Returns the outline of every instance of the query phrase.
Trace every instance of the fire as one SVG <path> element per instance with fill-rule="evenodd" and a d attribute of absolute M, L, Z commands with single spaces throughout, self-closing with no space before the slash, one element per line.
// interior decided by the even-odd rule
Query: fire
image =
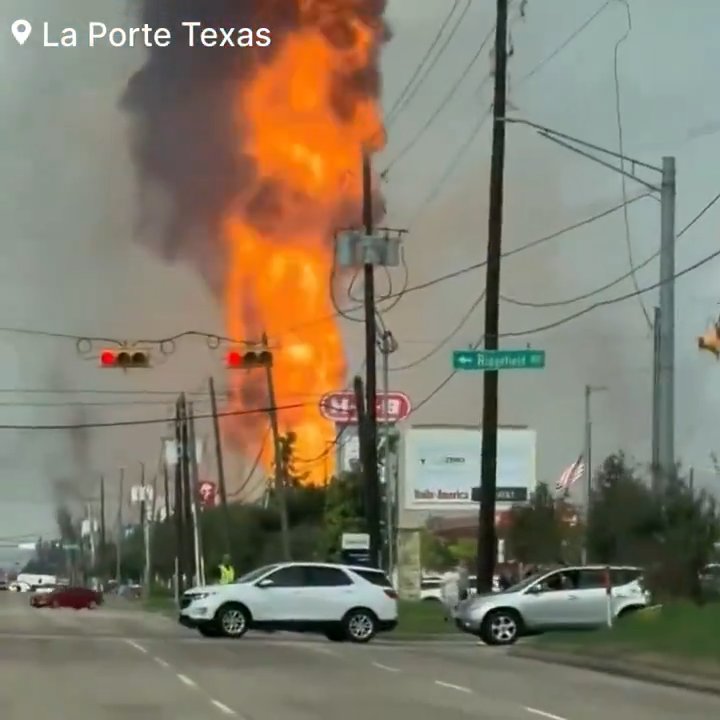
<path fill-rule="evenodd" d="M 385 142 L 377 85 L 378 52 L 387 32 L 378 12 L 367 13 L 369 0 L 297 0 L 300 26 L 272 49 L 273 54 L 238 91 L 235 108 L 239 131 L 237 152 L 253 160 L 255 173 L 246 182 L 224 222 L 224 239 L 228 247 L 225 294 L 227 331 L 231 337 L 256 339 L 266 331 L 274 352 L 274 383 L 278 407 L 303 403 L 301 407 L 279 411 L 281 432 L 294 431 L 300 468 L 309 473 L 308 482 L 320 483 L 324 475 L 323 462 L 301 463 L 327 454 L 336 433 L 333 427 L 319 416 L 318 401 L 323 393 L 344 387 L 346 371 L 340 327 L 333 316 L 329 285 L 333 269 L 333 237 L 338 229 L 358 224 L 362 190 L 361 165 L 363 151 L 379 151 Z M 267 401 L 262 379 L 255 372 L 231 373 L 233 409 L 263 405 Z M 228 427 L 230 439 L 245 448 L 252 444 L 259 446 L 266 434 L 267 419 L 252 414 Z M 273 461 L 272 443 L 266 442 L 263 459 L 268 469 Z"/>

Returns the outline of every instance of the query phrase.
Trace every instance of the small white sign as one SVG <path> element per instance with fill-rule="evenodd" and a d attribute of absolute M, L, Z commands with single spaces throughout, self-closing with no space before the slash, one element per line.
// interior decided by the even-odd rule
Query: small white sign
<path fill-rule="evenodd" d="M 342 550 L 369 550 L 370 546 L 370 535 L 366 533 L 342 533 L 341 544 Z"/>
<path fill-rule="evenodd" d="M 164 439 L 164 454 L 166 466 L 167 465 L 171 467 L 176 465 L 180 454 L 178 444 L 175 439 Z M 196 460 L 199 465 L 202 461 L 204 454 L 204 443 L 202 439 L 196 438 Z"/>
<path fill-rule="evenodd" d="M 149 485 L 144 486 L 136 485 L 131 488 L 131 503 L 152 502 L 153 496 L 153 488 Z"/>

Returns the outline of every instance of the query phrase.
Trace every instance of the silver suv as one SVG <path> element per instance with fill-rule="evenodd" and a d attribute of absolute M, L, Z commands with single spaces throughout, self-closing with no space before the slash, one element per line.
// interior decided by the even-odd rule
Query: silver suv
<path fill-rule="evenodd" d="M 532 575 L 503 592 L 473 597 L 459 604 L 455 612 L 456 625 L 463 631 L 477 636 L 490 645 L 510 645 L 521 636 L 555 630 L 576 630 L 597 628 L 607 624 L 610 609 L 613 619 L 649 605 L 649 596 L 642 585 L 642 570 L 634 567 L 610 566 L 611 593 L 610 608 L 608 604 L 606 572 L 607 566 L 585 566 L 557 568 Z"/>

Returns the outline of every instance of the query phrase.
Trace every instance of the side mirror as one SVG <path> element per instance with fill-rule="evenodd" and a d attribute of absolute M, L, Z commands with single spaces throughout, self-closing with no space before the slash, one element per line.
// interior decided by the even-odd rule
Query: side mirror
<path fill-rule="evenodd" d="M 544 589 L 542 585 L 538 583 L 532 586 L 527 590 L 527 594 L 532 595 L 538 595 L 543 593 Z"/>
<path fill-rule="evenodd" d="M 267 578 L 259 581 L 256 585 L 257 587 L 262 588 L 266 588 L 270 587 L 274 585 L 274 583 L 271 579 Z"/>

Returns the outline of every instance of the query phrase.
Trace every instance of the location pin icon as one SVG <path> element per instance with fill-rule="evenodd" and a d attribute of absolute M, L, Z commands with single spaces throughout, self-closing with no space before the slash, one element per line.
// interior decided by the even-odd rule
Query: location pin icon
<path fill-rule="evenodd" d="M 32 31 L 31 23 L 23 19 L 18 19 L 11 25 L 11 31 L 15 39 L 21 46 L 25 44 Z"/>

